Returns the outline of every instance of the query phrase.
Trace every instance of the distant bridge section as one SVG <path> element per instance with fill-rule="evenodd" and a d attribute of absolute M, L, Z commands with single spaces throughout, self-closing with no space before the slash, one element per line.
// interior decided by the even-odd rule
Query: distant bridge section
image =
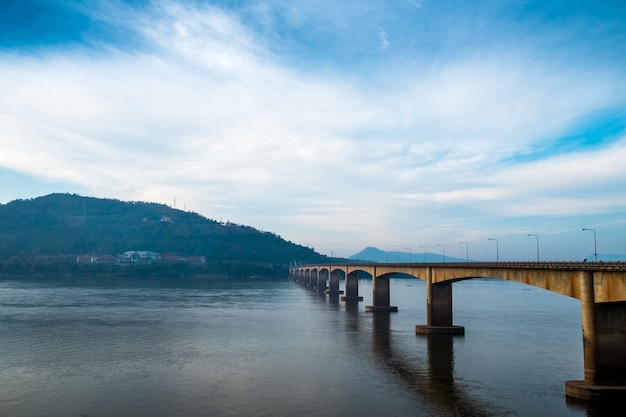
<path fill-rule="evenodd" d="M 372 305 L 364 307 L 366 311 L 397 311 L 398 307 L 390 305 L 390 290 L 389 279 L 395 275 L 408 275 L 425 281 L 427 302 L 427 324 L 416 326 L 416 333 L 429 334 L 445 333 L 454 334 L 464 334 L 464 327 L 453 324 L 452 299 L 452 283 L 475 278 L 493 278 L 513 281 L 541 288 L 581 300 L 585 381 L 566 381 L 566 395 L 573 397 L 587 399 L 626 397 L 626 264 L 618 262 L 537 262 L 409 263 L 360 263 L 302 265 L 290 267 L 290 278 L 312 287 L 325 290 L 330 293 L 340 293 L 339 285 L 340 277 L 344 277 L 345 287 L 343 301 L 363 299 L 358 294 L 358 277 L 368 275 L 372 277 Z"/>

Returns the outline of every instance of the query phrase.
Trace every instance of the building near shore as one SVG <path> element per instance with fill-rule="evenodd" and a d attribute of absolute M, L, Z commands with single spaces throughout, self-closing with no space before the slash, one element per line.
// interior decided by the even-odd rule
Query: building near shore
<path fill-rule="evenodd" d="M 160 262 L 161 256 L 159 253 L 155 252 L 139 250 L 135 250 L 133 251 L 126 251 L 122 254 L 117 256 L 117 263 L 123 265 L 145 265 L 154 264 Z"/>

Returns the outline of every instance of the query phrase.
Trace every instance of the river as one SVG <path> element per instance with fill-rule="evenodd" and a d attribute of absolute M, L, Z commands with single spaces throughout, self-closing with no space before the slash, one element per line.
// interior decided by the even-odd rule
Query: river
<path fill-rule="evenodd" d="M 364 306 L 371 304 L 371 281 L 361 279 L 358 290 L 365 300 L 351 305 L 288 281 L 242 281 L 181 278 L 173 279 L 44 279 L 16 280 L 0 279 L 0 417 L 111 417 L 262 416 L 273 417 L 312 416 L 602 416 L 611 414 L 603 405 L 566 400 L 564 382 L 571 379 L 583 379 L 582 342 L 579 301 L 536 288 L 506 281 L 482 279 L 454 283 L 454 323 L 465 326 L 465 336 L 416 336 L 415 324 L 425 324 L 425 284 L 417 279 L 391 279 L 391 304 L 400 307 L 398 313 L 365 313 Z"/>

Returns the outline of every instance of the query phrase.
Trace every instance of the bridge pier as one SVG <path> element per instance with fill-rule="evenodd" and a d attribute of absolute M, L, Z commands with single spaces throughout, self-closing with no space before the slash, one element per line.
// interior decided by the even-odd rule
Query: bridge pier
<path fill-rule="evenodd" d="M 318 291 L 325 291 L 326 289 L 326 285 L 328 277 L 328 270 L 326 269 L 316 271 L 318 276 L 314 286 Z"/>
<path fill-rule="evenodd" d="M 584 381 L 566 381 L 566 396 L 587 400 L 610 399 L 626 399 L 626 301 L 595 303 L 595 279 L 593 271 L 581 271 L 580 275 L 581 297 L 581 308 L 584 358 Z"/>
<path fill-rule="evenodd" d="M 343 294 L 343 291 L 340 291 L 339 287 L 340 277 L 340 271 L 334 270 L 336 271 L 330 272 L 328 288 L 325 293 L 331 295 L 336 294 Z"/>
<path fill-rule="evenodd" d="M 311 278 L 312 272 L 307 270 L 305 273 L 303 281 L 303 284 L 307 287 L 309 287 L 311 282 Z"/>
<path fill-rule="evenodd" d="M 389 275 L 378 276 L 380 277 L 372 276 L 373 306 L 365 306 L 365 312 L 376 312 L 378 311 L 395 312 L 399 311 L 397 306 L 390 306 L 390 280 Z"/>
<path fill-rule="evenodd" d="M 452 282 L 433 283 L 433 272 L 431 267 L 427 268 L 426 284 L 427 306 L 427 325 L 416 325 L 415 331 L 419 334 L 441 334 L 464 335 L 464 326 L 453 326 L 452 293 Z"/>
<path fill-rule="evenodd" d="M 354 271 L 347 274 L 345 278 L 345 296 L 341 296 L 341 301 L 362 301 L 364 298 L 358 295 L 358 271 Z"/>

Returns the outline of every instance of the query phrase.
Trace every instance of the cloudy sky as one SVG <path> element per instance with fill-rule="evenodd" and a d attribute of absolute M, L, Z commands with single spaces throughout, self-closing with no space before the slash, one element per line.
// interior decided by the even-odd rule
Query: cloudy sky
<path fill-rule="evenodd" d="M 0 203 L 59 192 L 126 200 L 157 202 L 268 231 L 328 255 L 349 256 L 368 246 L 391 250 L 440 253 L 444 247 L 447 255 L 482 260 L 495 260 L 497 244 L 501 260 L 535 260 L 538 241 L 542 260 L 577 260 L 594 255 L 594 229 L 599 253 L 626 253 L 626 5 L 623 1 L 425 0 L 98 0 L 1 0 L 0 13 Z"/>

